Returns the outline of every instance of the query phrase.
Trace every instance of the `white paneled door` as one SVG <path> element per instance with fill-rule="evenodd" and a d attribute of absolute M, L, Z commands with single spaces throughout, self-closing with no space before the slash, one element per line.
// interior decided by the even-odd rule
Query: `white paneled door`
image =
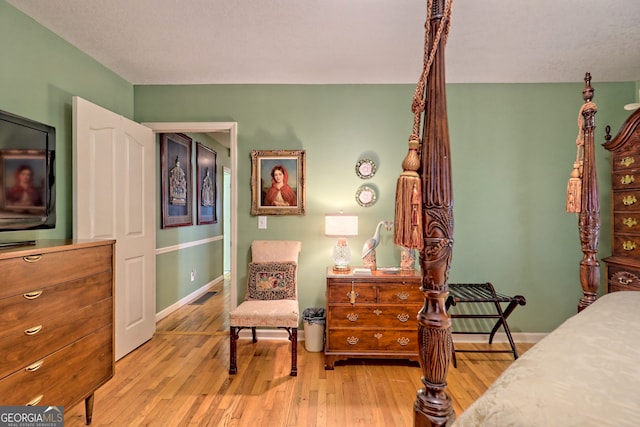
<path fill-rule="evenodd" d="M 116 239 L 115 262 L 115 348 L 116 360 L 121 358 L 151 338 L 155 331 L 155 254 L 156 208 L 155 137 L 151 129 L 89 102 L 79 97 L 73 97 L 73 222 L 74 238 Z"/>

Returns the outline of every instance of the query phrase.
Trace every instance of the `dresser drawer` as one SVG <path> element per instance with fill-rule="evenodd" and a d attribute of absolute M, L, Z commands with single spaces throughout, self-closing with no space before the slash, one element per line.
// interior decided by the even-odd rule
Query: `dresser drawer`
<path fill-rule="evenodd" d="M 112 296 L 112 272 L 104 272 L 92 276 L 57 285 L 44 288 L 34 288 L 27 292 L 11 297 L 0 299 L 0 338 L 20 332 L 60 313 L 66 313 L 80 309 L 97 301 L 103 300 Z"/>
<path fill-rule="evenodd" d="M 378 302 L 382 304 L 395 304 L 422 303 L 424 300 L 424 294 L 420 291 L 419 284 L 415 283 L 407 283 L 401 284 L 382 285 L 378 286 L 379 298 Z"/>
<path fill-rule="evenodd" d="M 350 307 L 344 306 L 330 306 L 328 309 L 328 317 L 331 327 L 340 328 L 352 328 L 369 327 L 378 328 L 382 327 L 387 328 L 401 328 L 414 327 L 417 331 L 417 315 L 422 306 L 416 304 L 412 305 L 408 304 L 407 305 L 387 306 L 383 305 Z"/>
<path fill-rule="evenodd" d="M 615 190 L 619 190 L 636 189 L 640 188 L 640 170 L 636 169 L 631 169 L 627 170 L 623 170 L 612 173 L 612 188 Z"/>
<path fill-rule="evenodd" d="M 612 154 L 612 168 L 614 172 L 623 170 L 636 169 L 640 168 L 640 155 L 636 146 L 632 143 L 626 147 Z"/>
<path fill-rule="evenodd" d="M 635 191 L 631 190 L 629 191 L 614 191 L 612 195 L 612 199 L 613 207 L 614 212 L 640 212 L 640 191 Z"/>
<path fill-rule="evenodd" d="M 607 265 L 608 278 L 607 282 L 608 286 L 608 292 L 631 290 L 640 291 L 640 269 L 637 269 L 630 267 L 615 265 Z"/>
<path fill-rule="evenodd" d="M 28 364 L 32 363 L 52 352 L 77 340 L 106 325 L 112 324 L 113 302 L 112 298 L 108 298 L 95 304 L 76 311 L 62 312 L 59 316 L 43 322 L 31 324 L 19 332 L 3 337 L 0 341 L 0 379 Z"/>
<path fill-rule="evenodd" d="M 95 389 L 113 376 L 113 347 L 111 326 L 107 326 L 78 341 L 73 343 L 19 371 L 5 378 L 0 381 L 0 405 L 25 405 L 42 395 L 37 405 L 69 406 L 86 397 L 87 391 Z"/>
<path fill-rule="evenodd" d="M 10 284 L 10 286 L 0 286 L 0 298 L 16 295 L 68 281 L 91 275 L 111 269 L 112 263 L 112 248 L 109 244 L 101 247 L 83 248 L 45 253 L 28 257 L 20 257 L 4 259 L 1 263 L 3 284 Z"/>
<path fill-rule="evenodd" d="M 629 212 L 627 213 L 618 213 L 614 214 L 613 220 L 614 234 L 622 233 L 627 234 L 640 234 L 640 212 Z"/>
<path fill-rule="evenodd" d="M 336 303 L 351 303 L 350 294 L 353 289 L 356 293 L 354 301 L 357 304 L 369 304 L 377 302 L 376 290 L 374 286 L 358 283 L 353 285 L 350 283 L 342 283 L 338 284 L 334 284 L 328 287 L 327 292 L 327 301 L 329 304 Z"/>
<path fill-rule="evenodd" d="M 329 330 L 327 334 L 326 351 L 334 351 L 358 353 L 384 352 L 395 353 L 407 353 L 416 354 L 418 350 L 418 332 L 417 327 L 404 330 L 389 330 L 381 327 L 379 330 L 365 329 L 337 330 Z"/>
<path fill-rule="evenodd" d="M 613 256 L 629 257 L 636 258 L 640 256 L 640 236 L 635 235 L 617 234 L 613 236 L 612 248 L 612 252 Z"/>

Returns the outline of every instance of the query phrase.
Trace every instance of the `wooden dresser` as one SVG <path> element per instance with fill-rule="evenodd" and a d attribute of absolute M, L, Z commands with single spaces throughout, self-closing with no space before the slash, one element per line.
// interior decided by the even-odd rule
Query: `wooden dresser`
<path fill-rule="evenodd" d="M 424 304 L 424 294 L 420 291 L 421 275 L 417 272 L 399 272 L 390 274 L 375 270 L 371 276 L 355 276 L 351 274 L 335 273 L 331 266 L 327 270 L 327 284 L 326 293 L 327 305 L 326 316 L 325 369 L 333 369 L 336 361 L 345 360 L 349 358 L 400 358 L 418 361 L 418 342 L 417 314 Z"/>
<path fill-rule="evenodd" d="M 627 119 L 616 136 L 611 138 L 609 126 L 605 129 L 607 142 L 603 146 L 611 152 L 612 194 L 612 255 L 604 259 L 607 267 L 607 292 L 630 290 L 640 291 L 640 108 Z"/>
<path fill-rule="evenodd" d="M 114 241 L 43 241 L 33 245 L 0 250 L 0 273 L 2 277 L 0 288 L 0 405 L 71 406 L 85 398 L 87 425 L 91 422 L 94 391 L 114 375 L 113 280 Z"/>

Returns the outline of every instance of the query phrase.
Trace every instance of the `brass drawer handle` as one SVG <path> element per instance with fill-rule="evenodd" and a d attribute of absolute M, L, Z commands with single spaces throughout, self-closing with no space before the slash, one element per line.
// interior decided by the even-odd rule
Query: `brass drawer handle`
<path fill-rule="evenodd" d="M 405 300 L 409 299 L 410 295 L 408 292 L 402 291 L 397 294 L 397 297 L 401 300 Z"/>
<path fill-rule="evenodd" d="M 624 241 L 622 247 L 623 245 L 623 249 L 627 251 L 631 251 L 635 249 L 636 247 L 636 243 L 632 241 Z"/>
<path fill-rule="evenodd" d="M 347 338 L 347 343 L 351 345 L 354 345 L 358 343 L 359 339 L 357 337 L 351 336 Z"/>
<path fill-rule="evenodd" d="M 43 290 L 37 290 L 39 291 L 34 291 L 23 294 L 23 296 L 25 299 L 32 300 L 38 298 L 43 292 Z"/>
<path fill-rule="evenodd" d="M 398 338 L 397 341 L 401 346 L 405 346 L 409 344 L 410 343 L 410 339 L 406 337 L 400 337 L 402 338 Z"/>
<path fill-rule="evenodd" d="M 627 285 L 633 282 L 633 280 L 631 278 L 619 277 L 618 280 L 619 283 L 625 285 Z"/>
<path fill-rule="evenodd" d="M 35 406 L 43 399 L 44 395 L 39 395 L 25 405 L 26 406 Z"/>
<path fill-rule="evenodd" d="M 623 166 L 627 167 L 634 163 L 634 158 L 632 157 L 625 157 L 620 160 L 620 164 L 625 165 Z"/>
<path fill-rule="evenodd" d="M 630 206 L 636 203 L 637 201 L 636 197 L 633 195 L 628 195 L 624 197 L 623 197 L 622 201 L 625 206 Z"/>
<path fill-rule="evenodd" d="M 34 372 L 38 370 L 43 364 L 44 360 L 39 360 L 41 361 L 36 362 L 31 365 L 27 366 L 25 369 L 26 372 Z"/>
<path fill-rule="evenodd" d="M 30 263 L 34 263 L 37 262 L 42 259 L 42 255 L 38 254 L 40 255 L 33 255 L 25 256 L 24 255 L 23 260 Z"/>
<path fill-rule="evenodd" d="M 622 177 L 621 178 L 620 180 L 622 185 L 628 185 L 634 182 L 635 180 L 634 176 L 632 175 L 626 175 Z"/>
<path fill-rule="evenodd" d="M 31 336 L 35 335 L 42 330 L 42 325 L 40 325 L 24 330 L 25 335 Z"/>
<path fill-rule="evenodd" d="M 353 290 L 352 290 L 348 292 L 347 293 L 347 298 L 349 298 L 349 302 L 352 304 L 355 304 L 356 300 L 359 296 L 359 293 Z"/>
<path fill-rule="evenodd" d="M 398 314 L 397 317 L 398 320 L 403 323 L 407 322 L 410 318 L 409 314 L 403 313 L 402 314 Z"/>
<path fill-rule="evenodd" d="M 623 224 L 630 228 L 631 228 L 637 225 L 637 222 L 635 218 L 629 217 L 623 219 Z"/>
<path fill-rule="evenodd" d="M 347 316 L 346 316 L 349 321 L 354 322 L 358 320 L 358 314 L 356 313 L 348 313 Z"/>

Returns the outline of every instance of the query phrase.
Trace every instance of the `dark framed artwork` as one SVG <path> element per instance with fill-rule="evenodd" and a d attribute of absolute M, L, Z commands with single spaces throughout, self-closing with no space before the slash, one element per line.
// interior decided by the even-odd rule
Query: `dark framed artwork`
<path fill-rule="evenodd" d="M 192 139 L 181 133 L 162 133 L 161 138 L 161 180 L 162 228 L 193 225 L 192 207 L 193 203 L 192 170 Z"/>
<path fill-rule="evenodd" d="M 217 167 L 216 162 L 217 154 L 214 150 L 199 142 L 196 143 L 196 162 L 197 168 L 196 177 L 198 185 L 197 190 L 197 224 L 208 224 L 217 223 L 217 217 L 216 213 L 217 209 Z"/>
<path fill-rule="evenodd" d="M 305 150 L 251 150 L 252 176 L 251 180 L 252 196 L 251 215 L 305 215 Z"/>

